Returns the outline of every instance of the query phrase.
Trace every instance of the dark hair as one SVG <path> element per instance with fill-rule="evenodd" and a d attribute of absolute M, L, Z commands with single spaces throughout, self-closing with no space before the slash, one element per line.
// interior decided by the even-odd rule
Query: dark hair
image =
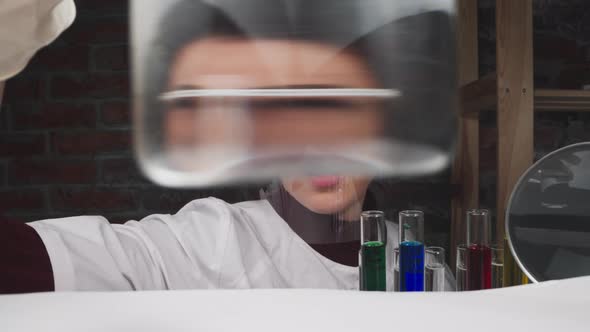
<path fill-rule="evenodd" d="M 369 2 L 361 0 L 238 0 L 218 1 L 214 7 L 201 0 L 184 0 L 176 4 L 162 17 L 157 36 L 150 45 L 146 65 L 146 89 L 142 92 L 149 121 L 145 123 L 155 125 L 150 129 L 153 146 L 158 144 L 161 133 L 157 97 L 166 87 L 170 67 L 178 51 L 191 42 L 202 38 L 216 36 L 255 39 L 278 39 L 301 40 L 335 45 L 353 51 L 361 56 L 383 87 L 403 90 L 403 96 L 390 105 L 392 109 L 387 120 L 388 129 L 397 139 L 429 145 L 448 151 L 453 146 L 455 126 L 455 116 L 448 108 L 454 106 L 455 92 L 455 64 L 452 22 L 447 12 L 427 12 L 389 22 L 367 33 L 359 35 L 356 29 L 361 24 L 358 5 L 369 6 Z"/>

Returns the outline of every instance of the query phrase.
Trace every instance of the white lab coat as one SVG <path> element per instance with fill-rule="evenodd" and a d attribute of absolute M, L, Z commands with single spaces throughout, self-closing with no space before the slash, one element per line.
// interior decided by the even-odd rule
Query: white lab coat
<path fill-rule="evenodd" d="M 93 290 L 148 290 L 214 288 L 298 288 L 358 289 L 358 268 L 339 264 L 324 257 L 314 250 L 295 233 L 266 200 L 229 204 L 214 197 L 192 201 L 174 215 L 152 215 L 140 221 L 130 221 L 123 225 L 111 225 L 102 217 L 78 217 L 38 221 L 29 224 L 38 232 L 48 251 L 53 269 L 56 291 Z M 391 254 L 398 243 L 398 231 L 396 225 L 388 222 L 388 288 L 393 288 L 392 258 Z M 452 274 L 448 283 L 452 284 Z"/>
<path fill-rule="evenodd" d="M 76 13 L 74 0 L 0 0 L 0 82 L 17 74 L 25 67 L 36 52 L 53 41 L 62 32 L 73 23 Z"/>

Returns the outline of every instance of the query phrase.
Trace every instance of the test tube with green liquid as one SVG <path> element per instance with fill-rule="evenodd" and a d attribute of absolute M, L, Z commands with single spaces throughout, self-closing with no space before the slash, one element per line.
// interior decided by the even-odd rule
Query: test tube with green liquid
<path fill-rule="evenodd" d="M 386 291 L 386 230 L 384 213 L 381 211 L 365 211 L 361 213 L 361 246 L 359 268 L 360 290 L 365 291 Z"/>

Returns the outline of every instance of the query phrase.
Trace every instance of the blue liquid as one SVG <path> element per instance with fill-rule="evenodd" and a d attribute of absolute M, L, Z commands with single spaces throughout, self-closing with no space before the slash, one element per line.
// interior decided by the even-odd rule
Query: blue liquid
<path fill-rule="evenodd" d="M 399 264 L 400 274 L 400 291 L 424 291 L 424 246 L 421 242 L 413 241 L 405 241 L 400 244 Z"/>

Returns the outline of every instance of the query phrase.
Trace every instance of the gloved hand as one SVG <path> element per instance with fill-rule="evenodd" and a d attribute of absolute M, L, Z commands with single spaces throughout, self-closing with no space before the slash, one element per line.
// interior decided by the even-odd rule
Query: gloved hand
<path fill-rule="evenodd" d="M 76 15 L 76 9 L 73 0 L 1 0 L 0 5 L 0 82 L 5 80 L 17 74 L 23 70 L 35 53 L 41 48 L 52 42 L 63 31 L 71 25 Z"/>

